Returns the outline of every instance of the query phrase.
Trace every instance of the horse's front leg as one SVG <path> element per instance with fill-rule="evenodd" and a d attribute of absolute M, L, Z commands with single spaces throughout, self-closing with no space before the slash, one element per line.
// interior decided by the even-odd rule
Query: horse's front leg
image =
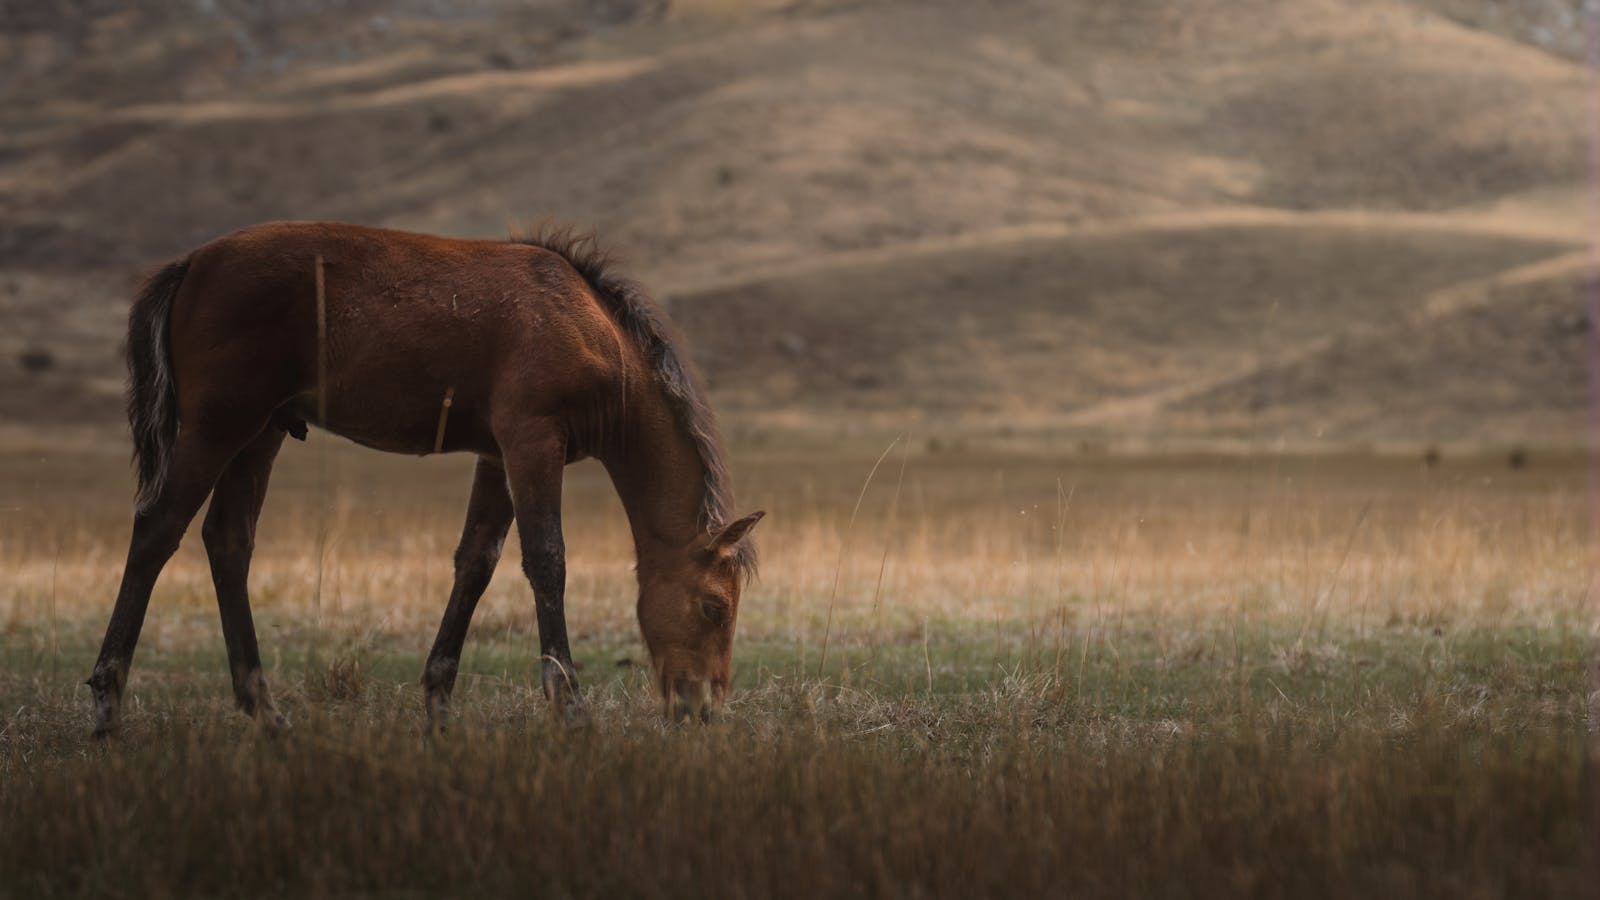
<path fill-rule="evenodd" d="M 560 505 L 566 454 L 564 431 L 556 422 L 518 429 L 514 443 L 503 441 L 508 482 L 520 538 L 524 571 L 534 590 L 541 652 L 543 689 L 553 707 L 570 724 L 582 724 L 587 718 L 568 644 L 564 609 L 565 557 Z"/>
<path fill-rule="evenodd" d="M 455 557 L 455 576 L 450 598 L 422 676 L 430 731 L 442 731 L 446 725 L 450 700 L 464 643 L 476 605 L 489 584 L 514 515 L 504 469 L 498 462 L 480 458 L 477 463 L 466 520 Z"/>

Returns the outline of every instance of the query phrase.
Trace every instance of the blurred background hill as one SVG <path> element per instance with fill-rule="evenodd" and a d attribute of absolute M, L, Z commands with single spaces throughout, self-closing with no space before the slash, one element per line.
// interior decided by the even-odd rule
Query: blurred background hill
<path fill-rule="evenodd" d="M 913 431 L 935 439 L 1036 434 L 1094 444 L 1565 445 L 1581 442 L 1586 421 L 1594 208 L 1590 171 L 1593 96 L 1578 0 L 1197 0 L 1191 3 L 644 0 L 502 2 L 407 0 L 188 0 L 135 11 L 97 0 L 42 5 L 0 0 L 0 421 L 10 433 L 52 425 L 120 425 L 121 341 L 128 298 L 142 271 L 227 231 L 259 220 L 328 218 L 482 238 L 551 219 L 594 228 L 665 301 L 688 333 L 722 414 L 736 433 Z"/>

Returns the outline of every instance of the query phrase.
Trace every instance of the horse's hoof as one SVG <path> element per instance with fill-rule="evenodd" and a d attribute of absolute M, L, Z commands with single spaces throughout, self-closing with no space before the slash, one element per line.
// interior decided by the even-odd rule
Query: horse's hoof
<path fill-rule="evenodd" d="M 275 710 L 269 710 L 258 716 L 258 721 L 262 730 L 267 736 L 275 738 L 290 735 L 293 731 L 293 726 L 289 719 Z"/>
<path fill-rule="evenodd" d="M 574 731 L 588 728 L 592 723 L 586 706 L 580 701 L 574 701 L 565 705 L 561 712 L 563 723 L 567 729 Z"/>

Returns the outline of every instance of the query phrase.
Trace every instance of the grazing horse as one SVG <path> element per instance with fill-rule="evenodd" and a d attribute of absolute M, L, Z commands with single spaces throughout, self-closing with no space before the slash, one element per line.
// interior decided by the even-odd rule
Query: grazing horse
<path fill-rule="evenodd" d="M 544 692 L 557 712 L 573 723 L 586 717 L 566 637 L 564 606 L 565 566 L 560 507 L 564 466 L 590 456 L 605 466 L 626 510 L 637 549 L 638 619 L 669 719 L 707 720 L 726 697 L 741 584 L 756 564 L 749 533 L 763 513 L 733 519 L 724 448 L 711 411 L 662 312 L 640 286 L 613 273 L 594 241 L 560 233 L 507 241 L 461 240 L 333 223 L 283 222 L 250 227 L 218 239 L 155 273 L 132 305 L 128 337 L 129 409 L 139 487 L 127 563 L 102 648 L 90 678 L 99 737 L 119 728 L 121 697 L 153 585 L 204 500 L 212 499 L 202 526 L 238 705 L 271 730 L 284 727 L 263 675 L 246 588 L 255 530 L 273 462 L 287 433 L 303 439 L 307 422 L 370 447 L 397 453 L 471 452 L 478 457 L 451 593 L 422 677 L 429 727 L 443 729 L 468 625 L 515 518 L 536 605 Z"/>

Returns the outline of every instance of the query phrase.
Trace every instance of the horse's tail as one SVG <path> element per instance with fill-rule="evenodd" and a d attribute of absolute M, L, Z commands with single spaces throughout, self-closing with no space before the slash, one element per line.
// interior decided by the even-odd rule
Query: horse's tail
<path fill-rule="evenodd" d="M 127 410 L 133 441 L 133 454 L 138 476 L 137 509 L 143 511 L 159 496 L 168 474 L 178 431 L 176 394 L 173 380 L 168 332 L 173 302 L 189 266 L 187 258 L 166 265 L 148 279 L 132 305 L 126 346 L 128 371 Z"/>

